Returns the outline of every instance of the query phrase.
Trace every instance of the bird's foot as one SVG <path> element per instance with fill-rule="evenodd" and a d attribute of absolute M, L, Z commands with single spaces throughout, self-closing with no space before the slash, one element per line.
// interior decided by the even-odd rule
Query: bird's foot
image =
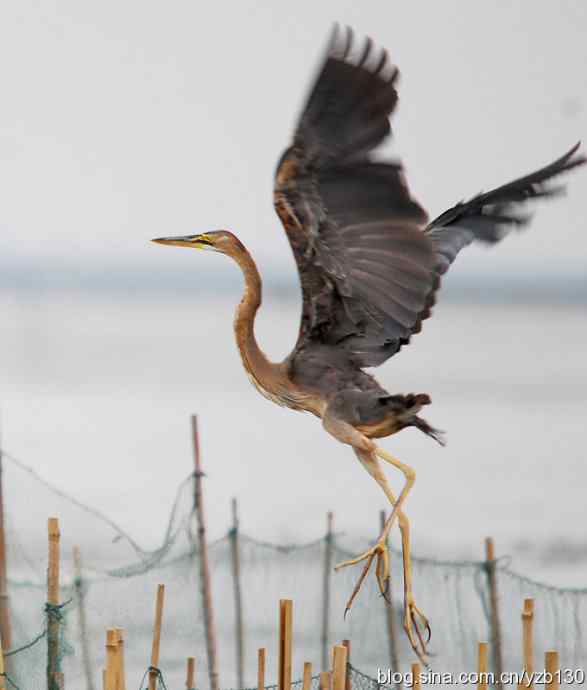
<path fill-rule="evenodd" d="M 362 554 L 353 559 L 342 562 L 335 566 L 335 571 L 350 566 L 366 561 L 362 571 L 350 597 L 346 605 L 344 615 L 346 617 L 369 571 L 374 559 L 377 558 L 376 569 L 376 575 L 380 591 L 383 597 L 388 601 L 388 594 L 390 577 L 389 560 L 387 545 L 385 539 L 380 539 L 375 545 Z"/>
<path fill-rule="evenodd" d="M 408 592 L 405 598 L 405 609 L 403 625 L 414 651 L 423 665 L 428 666 L 427 657 L 428 653 L 427 646 L 431 636 L 431 629 L 427 618 L 416 605 L 412 593 Z M 426 641 L 424 641 L 423 632 L 426 631 Z"/>

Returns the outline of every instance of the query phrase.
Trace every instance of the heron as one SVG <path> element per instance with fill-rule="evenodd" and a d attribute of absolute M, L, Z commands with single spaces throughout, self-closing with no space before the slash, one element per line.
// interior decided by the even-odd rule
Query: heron
<path fill-rule="evenodd" d="M 360 555 L 337 565 L 335 569 L 364 564 L 345 607 L 346 616 L 375 560 L 375 577 L 382 595 L 387 597 L 390 578 L 387 538 L 397 519 L 402 543 L 404 594 L 403 625 L 414 652 L 425 661 L 431 626 L 414 599 L 410 550 L 410 524 L 403 505 L 415 482 L 415 471 L 375 442 L 412 426 L 442 444 L 444 435 L 418 414 L 431 400 L 428 394 L 389 394 L 366 369 L 379 366 L 406 346 L 431 314 L 443 276 L 462 248 L 476 241 L 490 246 L 528 223 L 527 202 L 556 195 L 562 188 L 550 183 L 551 179 L 587 162 L 576 145 L 554 162 L 532 173 L 455 205 L 430 222 L 427 213 L 409 191 L 401 162 L 375 159 L 373 153 L 391 133 L 390 118 L 398 101 L 397 84 L 399 73 L 384 49 L 376 48 L 371 39 L 357 40 L 351 30 L 335 27 L 289 146 L 279 159 L 274 178 L 274 206 L 289 240 L 298 269 L 302 295 L 302 311 L 298 337 L 292 352 L 281 362 L 271 362 L 257 342 L 253 325 L 262 300 L 262 281 L 255 262 L 243 243 L 227 229 L 182 236 L 156 238 L 155 243 L 218 252 L 232 258 L 244 275 L 244 293 L 234 316 L 234 334 L 244 369 L 254 387 L 265 397 L 281 406 L 315 415 L 330 435 L 353 450 L 362 465 L 382 489 L 392 508 L 374 545 Z M 384 472 L 382 462 L 390 464 L 403 475 L 403 486 L 396 497 Z"/>

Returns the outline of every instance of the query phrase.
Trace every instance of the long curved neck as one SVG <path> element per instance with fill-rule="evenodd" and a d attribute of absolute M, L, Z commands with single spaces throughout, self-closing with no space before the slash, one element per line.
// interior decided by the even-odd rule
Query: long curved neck
<path fill-rule="evenodd" d="M 237 343 L 243 364 L 249 376 L 256 385 L 266 389 L 270 386 L 271 378 L 275 373 L 276 365 L 270 362 L 259 347 L 254 334 L 254 321 L 262 300 L 262 285 L 261 278 L 254 262 L 247 250 L 243 247 L 238 253 L 234 253 L 232 257 L 242 270 L 245 282 L 245 289 L 244 294 L 236 310 L 234 321 L 234 329 Z"/>

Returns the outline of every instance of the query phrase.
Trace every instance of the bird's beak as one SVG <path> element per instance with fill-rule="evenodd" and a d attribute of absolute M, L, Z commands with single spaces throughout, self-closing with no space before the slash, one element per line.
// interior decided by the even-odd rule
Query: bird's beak
<path fill-rule="evenodd" d="M 212 244 L 205 235 L 191 235 L 187 236 L 180 236 L 156 238 L 151 240 L 152 242 L 165 245 L 170 245 L 195 248 L 199 249 L 210 248 Z"/>

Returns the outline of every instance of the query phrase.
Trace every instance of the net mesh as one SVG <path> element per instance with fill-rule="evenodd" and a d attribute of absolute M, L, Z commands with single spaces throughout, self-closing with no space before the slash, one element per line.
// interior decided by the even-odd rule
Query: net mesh
<path fill-rule="evenodd" d="M 60 617 L 60 665 L 69 688 L 102 688 L 105 630 L 116 626 L 125 630 L 125 662 L 129 687 L 138 686 L 149 664 L 157 584 L 166 585 L 159 682 L 169 688 L 185 688 L 187 657 L 196 657 L 197 688 L 208 688 L 205 630 L 199 585 L 198 553 L 193 508 L 193 475 L 181 483 L 159 546 L 151 550 L 142 548 L 132 537 L 105 516 L 56 489 L 11 455 L 3 454 L 9 596 L 13 644 L 6 657 L 8 676 L 19 689 L 46 688 L 47 616 Z M 267 647 L 267 683 L 277 679 L 278 599 L 294 600 L 293 676 L 300 677 L 304 661 L 312 662 L 314 671 L 321 671 L 324 569 L 328 548 L 333 563 L 355 555 L 366 546 L 368 540 L 351 540 L 336 534 L 304 545 L 273 545 L 238 532 L 244 631 L 244 687 L 256 687 L 257 648 Z M 470 561 L 451 562 L 413 557 L 413 567 L 416 601 L 432 623 L 430 670 L 444 673 L 476 670 L 478 641 L 491 639 L 487 562 Z M 351 678 L 354 688 L 373 688 L 392 665 L 388 629 L 390 617 L 397 634 L 398 670 L 406 674 L 415 659 L 403 632 L 402 571 L 401 554 L 391 548 L 392 615 L 376 588 L 375 578 L 368 578 L 346 621 L 342 614 L 359 572 L 351 567 L 330 575 L 328 646 L 351 639 Z M 562 668 L 585 668 L 587 656 L 583 630 L 587 589 L 561 589 L 535 582 L 512 571 L 505 558 L 496 562 L 504 669 L 521 670 L 521 607 L 524 597 L 536 598 L 534 641 L 538 661 L 546 649 L 558 649 Z M 221 687 L 238 687 L 232 540 L 238 536 L 233 530 L 208 546 Z M 47 546 L 43 528 L 49 514 L 59 516 L 62 536 L 61 567 L 61 605 L 46 611 Z M 82 547 L 82 571 L 77 573 L 72 551 L 77 544 Z M 85 618 L 86 640 L 82 643 L 82 614 Z M 313 688 L 318 688 L 318 676 L 313 678 Z"/>

